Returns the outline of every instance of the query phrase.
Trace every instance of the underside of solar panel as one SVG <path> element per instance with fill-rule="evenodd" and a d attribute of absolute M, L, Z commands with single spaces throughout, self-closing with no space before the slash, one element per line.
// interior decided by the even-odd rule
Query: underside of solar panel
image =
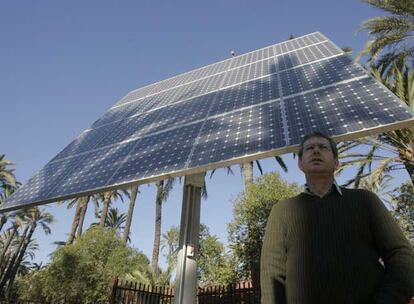
<path fill-rule="evenodd" d="M 347 140 L 399 128 L 413 126 L 413 116 L 408 107 L 397 98 L 322 34 L 316 32 L 197 69 L 130 92 L 56 156 L 0 207 L 4 211 L 61 200 L 127 186 L 133 183 L 146 183 L 170 177 L 187 175 L 216 168 L 295 151 L 303 136 L 313 131 L 321 131 L 337 140 Z"/>

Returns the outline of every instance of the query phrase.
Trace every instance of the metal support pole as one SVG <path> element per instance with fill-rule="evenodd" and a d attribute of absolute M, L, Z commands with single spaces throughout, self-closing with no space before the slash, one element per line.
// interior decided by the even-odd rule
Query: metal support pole
<path fill-rule="evenodd" d="M 176 281 L 175 304 L 192 304 L 196 302 L 197 278 L 197 268 L 196 257 L 198 253 L 200 221 L 200 213 L 201 191 L 204 184 L 204 179 L 205 173 L 186 176 L 185 179 L 183 193 L 183 199 L 181 216 L 180 237 L 176 276 Z"/>

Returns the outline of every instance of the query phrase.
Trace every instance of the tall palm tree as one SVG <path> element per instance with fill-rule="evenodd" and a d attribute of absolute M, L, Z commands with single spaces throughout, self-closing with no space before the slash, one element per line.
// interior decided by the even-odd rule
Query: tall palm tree
<path fill-rule="evenodd" d="M 17 229 L 8 229 L 1 234 L 0 239 L 0 246 L 1 250 L 0 257 L 0 273 L 3 273 L 4 269 L 7 265 L 8 261 L 8 258 L 11 248 L 13 248 L 12 242 L 18 237 L 19 233 Z M 0 277 L 1 279 L 1 274 Z"/>
<path fill-rule="evenodd" d="M 244 183 L 245 189 L 246 190 L 253 182 L 254 178 L 253 173 L 254 165 L 255 163 L 260 173 L 263 174 L 263 170 L 261 164 L 259 160 L 254 160 L 256 161 L 252 161 L 246 162 L 240 165 L 240 168 Z M 275 156 L 275 159 L 278 164 L 282 169 L 285 172 L 289 171 L 286 165 L 281 156 Z M 227 169 L 227 174 L 234 174 L 231 168 L 232 167 L 226 167 Z M 212 177 L 216 170 L 215 169 L 211 171 L 210 178 Z"/>
<path fill-rule="evenodd" d="M 137 195 L 139 191 L 138 189 L 138 185 L 132 185 L 130 188 L 130 201 L 128 209 L 127 217 L 125 226 L 123 234 L 123 239 L 125 243 L 127 243 L 129 238 L 130 231 L 132 220 L 133 212 L 135 205 Z"/>
<path fill-rule="evenodd" d="M 22 233 L 18 238 L 12 252 L 9 253 L 8 256 L 7 260 L 3 266 L 2 264 L 2 271 L 0 275 L 0 294 L 3 294 L 3 291 L 6 284 L 9 280 L 11 276 L 12 271 L 19 254 L 22 249 L 24 245 L 25 238 L 30 227 L 27 223 Z"/>
<path fill-rule="evenodd" d="M 0 204 L 9 196 L 15 191 L 20 184 L 16 180 L 14 173 L 12 172 L 15 170 L 9 167 L 15 164 L 14 163 L 6 159 L 3 153 L 0 157 Z M 7 221 L 7 214 L 3 213 L 0 218 L 0 231 Z"/>
<path fill-rule="evenodd" d="M 155 218 L 154 241 L 152 257 L 151 266 L 154 271 L 158 271 L 158 265 L 160 246 L 161 233 L 162 211 L 162 205 L 167 199 L 172 189 L 176 179 L 170 179 L 158 181 L 156 185 L 157 191 L 155 203 L 156 207 Z"/>
<path fill-rule="evenodd" d="M 162 245 L 161 250 L 167 249 L 167 254 L 166 254 L 168 269 L 167 267 L 167 272 L 171 272 L 175 266 L 175 263 L 178 251 L 179 237 L 179 232 L 180 234 L 178 227 L 174 226 L 172 226 L 169 230 L 162 234 Z"/>
<path fill-rule="evenodd" d="M 17 183 L 16 179 L 13 172 L 15 170 L 8 167 L 14 164 L 14 163 L 6 159 L 4 154 L 3 154 L 1 155 L 0 156 L 0 191 L 2 191 L 3 187 L 6 185 L 8 185 L 16 187 Z"/>
<path fill-rule="evenodd" d="M 100 226 L 103 227 L 105 226 L 106 220 L 111 202 L 119 198 L 122 202 L 123 200 L 123 195 L 129 196 L 129 193 L 125 190 L 114 190 L 110 191 L 107 191 L 99 195 L 103 205 L 100 218 Z"/>
<path fill-rule="evenodd" d="M 83 226 L 84 221 L 90 196 L 86 196 L 82 197 L 78 197 L 70 201 L 67 206 L 68 209 L 74 207 L 72 206 L 76 205 L 76 209 L 74 217 L 72 224 L 71 231 L 68 238 L 67 244 L 72 244 L 75 239 L 75 237 L 79 237 L 82 234 Z"/>
<path fill-rule="evenodd" d="M 49 213 L 36 207 L 26 210 L 25 215 L 26 227 L 21 237 L 22 238 L 16 251 L 3 277 L 0 283 L 0 291 L 4 289 L 5 284 L 9 281 L 9 282 L 13 282 L 15 276 L 26 251 L 32 239 L 33 234 L 38 226 L 42 227 L 46 234 L 50 234 L 51 230 L 49 226 L 53 221 L 53 216 Z"/>
<path fill-rule="evenodd" d="M 10 276 L 10 274 L 18 256 L 21 249 L 23 248 L 25 237 L 30 228 L 29 225 L 25 224 L 24 229 L 20 235 L 13 239 L 13 244 L 10 249 L 6 254 L 2 262 L 0 270 L 1 270 L 0 275 L 0 294 L 2 294 L 4 286 L 5 286 Z"/>
<path fill-rule="evenodd" d="M 127 221 L 126 220 L 127 217 L 125 213 L 120 212 L 118 208 L 115 208 L 111 207 L 108 212 L 106 218 L 105 227 L 112 228 L 116 229 L 118 232 L 124 228 L 123 224 Z M 95 222 L 90 225 L 89 229 L 94 228 L 92 227 L 100 226 L 100 221 L 98 222 Z M 99 216 L 98 214 L 98 219 L 100 220 L 100 214 Z"/>
<path fill-rule="evenodd" d="M 253 178 L 254 180 L 253 173 L 253 162 L 251 161 L 252 162 L 247 162 L 241 165 L 241 167 L 243 178 L 245 185 L 245 189 L 247 190 L 253 183 Z M 261 169 L 261 166 L 260 167 Z"/>
<path fill-rule="evenodd" d="M 80 237 L 82 235 L 84 222 L 88 206 L 88 204 L 90 200 L 90 196 L 86 196 L 81 198 L 81 209 L 79 217 L 79 221 L 78 228 L 76 235 L 76 237 Z"/>
<path fill-rule="evenodd" d="M 119 231 L 124 228 L 123 227 L 124 223 L 125 223 L 127 218 L 126 214 L 119 212 L 119 209 L 117 208 L 110 208 L 108 215 L 106 219 L 106 223 L 105 226 L 107 227 L 117 229 L 115 230 Z"/>
<path fill-rule="evenodd" d="M 376 176 L 380 178 L 385 174 L 398 170 L 406 170 L 413 184 L 414 182 L 414 129 L 401 129 L 380 134 L 376 137 L 370 137 L 349 142 L 340 145 L 340 156 L 342 159 L 342 166 L 338 173 L 344 169 L 353 165 L 358 165 L 357 174 L 347 184 L 353 184 L 357 187 L 362 178 L 372 173 L 373 164 L 377 163 Z M 381 69 L 371 67 L 371 73 L 412 109 L 414 109 L 414 70 L 405 65 L 402 71 L 394 65 L 388 74 L 381 73 Z M 368 153 L 353 153 L 352 150 L 358 146 L 364 146 L 369 147 Z"/>
<path fill-rule="evenodd" d="M 378 67 L 383 65 L 386 70 L 394 64 L 400 65 L 408 59 L 414 59 L 414 2 L 407 0 L 363 0 L 363 1 L 384 11 L 387 15 L 368 19 L 362 25 L 360 30 L 366 30 L 373 38 L 366 46 L 359 56 L 359 58 L 367 54 L 369 55 L 369 61 Z"/>
<path fill-rule="evenodd" d="M 76 209 L 73 221 L 72 220 L 72 225 L 70 233 L 68 239 L 66 243 L 68 244 L 72 244 L 75 238 L 75 236 L 79 223 L 81 209 L 81 205 L 80 198 L 75 198 L 68 203 L 67 207 L 68 209 L 74 207 L 72 206 L 76 205 Z"/>
<path fill-rule="evenodd" d="M 5 235 L 5 240 L 3 244 L 2 245 L 2 249 L 0 255 L 0 264 L 3 264 L 2 263 L 7 251 L 8 251 L 13 239 L 14 239 L 17 234 L 18 236 L 18 229 L 22 227 L 23 227 L 24 221 L 24 213 L 20 211 L 20 212 L 15 213 L 12 225 L 6 232 Z"/>
<path fill-rule="evenodd" d="M 7 298 L 9 301 L 17 296 L 12 294 L 14 290 L 13 286 L 16 276 L 18 275 L 23 276 L 21 275 L 26 275 L 30 272 L 31 264 L 29 260 L 28 262 L 28 259 L 33 260 L 35 256 L 35 251 L 38 250 L 39 246 L 35 239 L 31 239 L 28 243 L 23 254 L 23 256 L 20 261 L 14 269 L 10 280 L 8 281 L 7 294 Z"/>
<path fill-rule="evenodd" d="M 401 185 L 397 188 L 393 190 L 390 196 L 390 201 L 392 213 L 400 225 L 403 232 L 412 245 L 414 245 L 414 187 L 411 183 L 407 182 Z"/>

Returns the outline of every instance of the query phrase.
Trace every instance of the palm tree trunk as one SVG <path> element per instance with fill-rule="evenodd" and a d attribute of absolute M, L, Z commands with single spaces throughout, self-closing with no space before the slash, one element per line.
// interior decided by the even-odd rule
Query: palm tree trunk
<path fill-rule="evenodd" d="M 17 231 L 17 227 L 18 226 L 14 225 L 11 233 L 7 239 L 2 249 L 2 251 L 0 255 L 0 265 L 4 264 L 3 263 L 3 260 L 6 253 L 10 245 L 10 244 L 14 237 Z"/>
<path fill-rule="evenodd" d="M 151 266 L 155 273 L 156 271 L 157 273 L 158 265 L 159 254 L 160 244 L 161 227 L 162 205 L 162 200 L 164 181 L 162 180 L 157 183 L 157 188 L 156 205 L 155 224 L 154 241 Z"/>
<path fill-rule="evenodd" d="M 84 222 L 87 209 L 90 197 L 88 196 L 82 198 L 82 207 L 81 209 L 79 221 L 77 233 L 77 237 L 79 237 L 82 235 L 83 227 Z"/>
<path fill-rule="evenodd" d="M 28 232 L 29 226 L 27 225 L 21 237 L 18 247 L 15 252 L 11 258 L 7 268 L 4 272 L 2 278 L 1 276 L 0 285 L 0 294 L 2 294 L 5 286 L 10 277 L 13 267 L 18 256 L 23 246 L 24 242 L 25 241 L 27 232 Z"/>
<path fill-rule="evenodd" d="M 24 242 L 22 247 L 14 264 L 15 265 L 11 265 L 12 269 L 10 276 L 8 287 L 8 289 L 9 293 L 14 282 L 17 272 L 22 261 L 27 248 L 31 240 L 33 234 L 36 228 L 36 223 L 35 221 L 32 225 L 30 230 L 28 236 L 24 238 Z"/>
<path fill-rule="evenodd" d="M 104 194 L 103 207 L 101 215 L 100 223 L 99 226 L 104 228 L 106 220 L 109 207 L 111 200 L 111 192 L 105 192 Z"/>
<path fill-rule="evenodd" d="M 74 240 L 76 231 L 79 224 L 79 219 L 81 208 L 81 202 L 79 198 L 78 200 L 74 218 L 72 224 L 71 231 L 66 244 L 72 244 Z"/>
<path fill-rule="evenodd" d="M 7 221 L 7 216 L 4 214 L 3 214 L 0 219 L 0 232 Z"/>
<path fill-rule="evenodd" d="M 138 191 L 138 185 L 132 185 L 131 188 L 130 202 L 127 215 L 127 218 L 124 230 L 123 237 L 125 244 L 128 242 L 132 220 L 133 212 Z"/>
<path fill-rule="evenodd" d="M 6 269 L 10 261 L 12 253 L 9 251 L 7 252 L 6 252 L 5 256 L 4 256 L 2 264 L 0 264 L 0 281 L 5 273 L 5 269 Z M 1 292 L 0 294 L 1 296 Z"/>
<path fill-rule="evenodd" d="M 253 185 L 253 162 L 247 162 L 242 165 L 243 175 L 245 186 L 245 190 L 247 190 L 252 183 Z"/>

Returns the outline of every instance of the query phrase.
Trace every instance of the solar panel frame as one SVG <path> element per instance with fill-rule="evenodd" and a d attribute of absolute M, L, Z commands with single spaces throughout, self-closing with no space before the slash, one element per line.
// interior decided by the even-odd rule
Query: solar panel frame
<path fill-rule="evenodd" d="M 277 44 L 179 75 L 129 93 L 61 152 L 15 194 L 3 210 L 19 209 L 19 198 L 27 206 L 50 202 L 128 186 L 135 183 L 147 183 L 165 178 L 198 173 L 217 168 L 295 151 L 303 134 L 316 128 L 322 128 L 339 141 L 382 132 L 392 129 L 413 126 L 413 116 L 382 84 L 375 82 L 359 64 L 355 63 L 322 34 L 317 32 Z M 377 108 L 390 116 L 374 119 L 373 112 L 362 103 L 351 108 L 329 108 L 331 100 L 340 100 L 346 105 L 347 99 L 376 98 L 380 107 L 383 99 L 394 103 L 388 108 Z M 308 121 L 295 120 L 295 113 L 302 113 L 309 117 Z M 331 119 L 335 119 L 340 130 L 330 130 Z M 344 98 L 343 91 L 348 90 L 353 93 Z M 402 117 L 399 121 L 393 120 L 392 115 Z M 32 195 L 29 202 L 25 194 Z M 341 119 L 348 121 L 342 125 Z M 313 102 L 311 107 L 307 101 Z"/>

